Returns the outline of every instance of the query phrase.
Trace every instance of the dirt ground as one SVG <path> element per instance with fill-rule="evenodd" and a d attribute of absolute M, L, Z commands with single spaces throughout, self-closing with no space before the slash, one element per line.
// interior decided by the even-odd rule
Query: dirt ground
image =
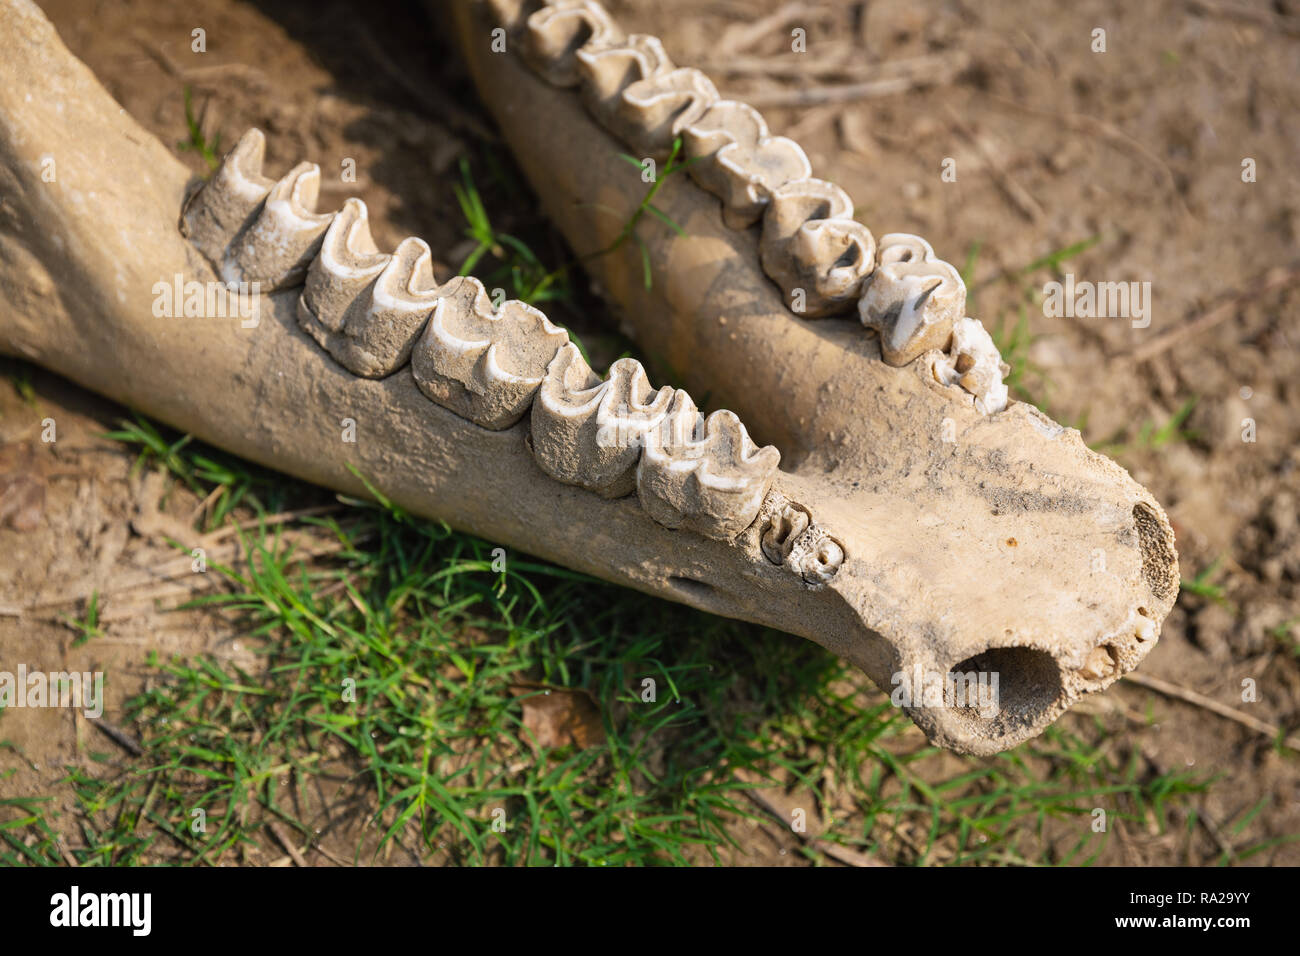
<path fill-rule="evenodd" d="M 1150 282 L 1151 326 L 1141 330 L 1124 318 L 1049 317 L 1034 301 L 1026 307 L 1030 338 L 1018 391 L 1119 459 L 1164 504 L 1176 529 L 1183 578 L 1222 586 L 1221 596 L 1184 592 L 1141 670 L 1285 729 L 1300 727 L 1300 341 L 1297 234 L 1300 229 L 1300 3 L 1147 2 L 811 2 L 795 6 L 772 0 L 609 0 L 626 28 L 659 35 L 676 62 L 706 67 L 723 93 L 756 100 L 781 90 L 836 86 L 870 77 L 880 63 L 931 54 L 962 66 L 941 83 L 826 105 L 763 109 L 773 129 L 803 143 L 818 174 L 844 186 L 874 233 L 917 232 L 959 266 L 974 249 L 971 313 L 990 326 L 1015 325 L 1029 285 L 1040 290 L 1051 271 L 1017 274 L 1047 255 L 1096 238 L 1060 268 L 1081 280 Z M 208 132 L 229 146 L 252 124 L 267 132 L 269 168 L 354 158 L 376 241 L 385 249 L 412 233 L 430 242 L 440 277 L 465 256 L 466 241 L 450 184 L 459 156 L 491 149 L 491 122 L 423 7 L 394 0 L 349 4 L 47 0 L 41 4 L 71 48 L 136 119 L 168 144 L 186 138 L 182 88 L 190 86 Z M 139 582 L 176 558 L 164 537 L 183 533 L 201 504 L 181 488 L 163 499 L 163 486 L 130 472 L 131 454 L 99 436 L 125 412 L 33 367 L 6 361 L 2 370 L 23 388 L 0 388 L 0 516 L 0 661 L 23 655 L 33 666 L 108 670 L 108 716 L 151 677 L 146 652 L 248 656 L 240 635 L 208 613 L 168 611 L 189 585 Z M 1226 779 L 1197 808 L 1212 828 L 1263 802 L 1248 831 L 1254 841 L 1300 833 L 1300 763 L 1295 752 L 1210 710 L 1123 681 L 1105 696 L 1130 714 L 1149 767 L 1210 769 Z M 1 755 L 0 795 L 51 793 L 66 766 L 107 745 L 71 710 L 8 713 L 0 730 L 25 756 Z M 527 235 L 557 263 L 568 257 L 533 205 L 494 196 L 490 212 L 501 229 Z M 88 596 L 106 593 L 100 637 L 74 648 Z M 782 838 L 745 826 L 749 862 L 774 860 Z M 1108 862 L 1184 864 L 1156 840 Z M 792 27 L 803 27 L 816 58 L 785 73 Z M 1154 438 L 1140 426 L 1166 423 L 1195 398 L 1181 432 Z M 1288 843 L 1251 861 L 1300 863 L 1300 844 Z M 58 444 L 39 441 L 43 418 L 58 420 Z M 207 30 L 206 56 L 189 53 L 193 28 Z M 552 318 L 581 329 L 593 320 L 561 311 Z M 1258 700 L 1242 701 L 1243 680 L 1254 681 Z M 193 151 L 178 153 L 197 173 L 204 162 Z M 1106 52 L 1094 52 L 1096 27 L 1105 29 Z M 749 27 L 792 6 L 805 11 Z M 1253 159 L 1254 182 L 1243 181 L 1244 160 Z"/>

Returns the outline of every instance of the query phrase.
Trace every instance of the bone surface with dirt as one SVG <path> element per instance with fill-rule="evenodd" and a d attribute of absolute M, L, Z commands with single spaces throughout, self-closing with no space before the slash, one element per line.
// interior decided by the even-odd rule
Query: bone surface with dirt
<path fill-rule="evenodd" d="M 726 395 L 730 410 L 702 416 L 686 390 L 653 387 L 639 363 L 622 361 L 601 379 L 542 313 L 518 302 L 494 306 L 474 279 L 435 280 L 423 242 L 408 238 L 389 254 L 374 248 L 359 200 L 332 214 L 314 210 L 320 171 L 306 163 L 273 180 L 261 170 L 261 135 L 251 131 L 200 189 L 167 151 L 118 108 L 31 3 L 4 0 L 0 17 L 0 290 L 10 308 L 0 328 L 0 351 L 23 356 L 250 459 L 353 494 L 365 492 L 359 476 L 406 509 L 640 590 L 805 636 L 858 665 L 888 690 L 898 674 L 997 671 L 1001 696 L 992 710 L 945 698 L 909 701 L 907 710 L 932 739 L 960 750 L 994 753 L 1038 732 L 1082 693 L 1103 688 L 1144 657 L 1176 592 L 1176 561 L 1164 513 L 1123 471 L 1035 411 L 1017 403 L 990 417 L 919 363 L 891 369 L 869 334 L 796 319 L 762 270 L 755 238 L 724 223 L 714 197 L 694 187 L 665 192 L 670 213 L 687 227 L 687 240 L 653 242 L 654 290 L 637 288 L 629 260 L 611 255 L 598 271 L 623 308 L 669 325 L 658 333 L 676 357 L 711 346 L 728 356 L 712 370 L 682 362 L 692 389 Z M 497 111 L 539 108 L 581 139 L 545 158 L 529 151 L 555 145 L 531 123 L 502 120 L 527 170 L 536 176 L 577 159 L 591 167 L 568 170 L 542 199 L 570 234 L 593 223 L 567 207 L 595 171 L 600 195 L 626 207 L 636 194 L 604 156 L 617 151 L 572 92 L 555 90 L 511 58 L 493 60 L 489 82 L 469 59 Z M 261 288 L 256 315 L 157 316 L 157 290 L 173 283 L 187 289 Z M 489 25 L 461 7 L 466 37 Z M 493 83 L 521 85 L 516 107 Z"/>
<path fill-rule="evenodd" d="M 846 556 L 831 586 L 849 596 L 899 651 L 899 663 L 931 674 L 992 667 L 1001 673 L 1002 712 L 988 720 L 951 706 L 912 713 L 933 739 L 962 749 L 995 750 L 1036 732 L 1081 693 L 1099 689 L 1136 666 L 1149 650 L 1177 593 L 1177 561 L 1171 529 L 1160 506 L 1124 470 L 1029 405 L 1008 401 L 1000 356 L 980 322 L 965 315 L 965 289 L 959 274 L 921 237 L 889 232 L 878 239 L 852 219 L 852 204 L 837 186 L 815 178 L 798 144 L 772 135 L 763 117 L 743 104 L 721 99 L 703 73 L 673 64 L 657 38 L 627 33 L 593 0 L 486 0 L 473 4 L 441 4 L 477 86 L 546 208 L 613 301 L 624 329 L 692 389 L 737 412 L 756 439 L 781 449 L 783 474 L 797 474 L 824 489 L 813 510 Z M 674 135 L 696 162 L 657 191 L 655 203 L 683 232 L 651 225 L 640 233 L 654 282 L 643 283 L 642 250 L 629 247 L 601 256 L 646 192 L 641 176 L 619 154 L 630 149 L 661 161 Z"/>

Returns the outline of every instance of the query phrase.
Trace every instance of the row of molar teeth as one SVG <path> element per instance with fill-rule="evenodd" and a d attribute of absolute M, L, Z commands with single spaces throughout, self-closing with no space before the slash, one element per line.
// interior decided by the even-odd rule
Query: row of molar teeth
<path fill-rule="evenodd" d="M 495 309 L 479 279 L 458 276 L 439 287 L 433 275 L 431 254 L 425 242 L 408 236 L 391 255 L 379 251 L 370 233 L 367 208 L 360 199 L 348 199 L 337 216 L 308 214 L 303 205 L 314 201 L 320 170 L 305 163 L 274 184 L 260 175 L 265 141 L 259 130 L 249 129 L 209 182 L 185 204 L 181 229 L 210 260 L 239 268 L 239 278 L 256 277 L 277 289 L 303 284 L 297 303 L 298 324 L 352 373 L 375 378 L 391 374 L 409 361 L 418 388 L 435 403 L 487 429 L 506 429 L 532 408 L 530 444 L 540 468 L 557 479 L 614 498 L 637 492 L 642 507 L 659 523 L 729 541 L 755 521 L 781 459 L 774 446 L 757 447 L 735 414 L 722 409 L 704 419 L 687 393 L 667 386 L 653 390 L 639 361 L 619 359 L 604 381 L 593 373 L 565 332 L 534 307 L 511 299 Z"/>
<path fill-rule="evenodd" d="M 724 220 L 733 228 L 746 228 L 761 218 L 760 258 L 764 271 L 782 290 L 790 309 L 808 318 L 842 314 L 856 304 L 863 324 L 880 332 L 883 358 L 891 365 L 904 366 L 929 350 L 947 348 L 965 308 L 965 288 L 958 272 L 919 237 L 897 233 L 882 238 L 879 249 L 869 229 L 854 219 L 852 202 L 842 188 L 813 177 L 805 152 L 789 138 L 771 136 L 761 113 L 746 104 L 719 99 L 711 82 L 698 70 L 674 67 L 657 38 L 634 34 L 624 38 L 613 20 L 595 0 L 555 0 L 539 9 L 524 0 L 493 0 L 499 15 L 526 29 L 527 59 L 544 78 L 561 87 L 580 83 L 587 106 L 606 128 L 632 147 L 660 156 L 679 134 L 689 160 L 692 179 L 722 200 Z M 955 370 L 969 361 L 956 352 L 953 367 L 936 376 L 973 394 L 978 409 L 1001 410 L 1006 402 L 1000 359 L 990 362 L 979 349 L 981 360 L 971 369 Z"/>
<path fill-rule="evenodd" d="M 639 361 L 620 358 L 604 381 L 594 373 L 571 343 L 556 354 L 533 404 L 531 424 L 533 455 L 544 472 L 563 482 L 578 485 L 613 499 L 635 492 L 650 517 L 669 528 L 690 530 L 721 540 L 731 539 L 755 520 L 779 462 L 779 452 L 769 445 L 758 449 L 735 414 L 722 409 L 703 419 L 687 392 L 667 387 L 652 388 Z"/>
<path fill-rule="evenodd" d="M 554 356 L 569 339 L 566 331 L 552 324 L 542 312 L 518 300 L 507 300 L 496 310 L 479 279 L 463 276 L 454 278 L 439 289 L 439 297 L 421 337 L 411 354 L 413 376 L 422 392 L 437 403 L 485 428 L 499 430 L 513 426 L 527 411 Z"/>
<path fill-rule="evenodd" d="M 761 249 L 763 270 L 782 288 L 791 307 L 808 318 L 839 313 L 851 308 L 863 281 L 874 266 L 875 242 L 868 228 L 854 220 L 852 203 L 841 188 L 813 177 L 805 152 L 789 138 L 771 136 L 762 115 L 748 105 L 720 99 L 710 79 L 696 68 L 675 68 L 656 39 L 639 35 L 624 38 L 611 17 L 593 0 L 559 0 L 526 16 L 524 31 L 525 58 L 541 77 L 556 86 L 581 85 L 588 107 L 611 133 L 642 155 L 661 157 L 680 136 L 688 159 L 708 160 L 691 164 L 691 177 L 722 200 L 725 219 L 734 228 L 744 228 L 763 218 Z"/>
<path fill-rule="evenodd" d="M 663 157 L 677 138 L 718 100 L 717 91 L 706 75 L 694 68 L 674 68 L 657 39 L 639 35 L 625 36 L 600 4 L 590 0 L 558 0 L 533 12 L 525 19 L 524 57 L 538 74 L 549 83 L 563 87 L 581 85 L 584 99 L 600 121 L 617 137 L 644 156 Z"/>

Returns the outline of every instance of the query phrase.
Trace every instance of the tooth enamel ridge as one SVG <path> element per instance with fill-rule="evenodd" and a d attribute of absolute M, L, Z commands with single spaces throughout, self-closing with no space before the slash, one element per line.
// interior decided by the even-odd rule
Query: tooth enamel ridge
<path fill-rule="evenodd" d="M 883 358 L 891 366 L 907 365 L 929 350 L 947 348 L 956 321 L 965 314 L 965 285 L 954 267 L 936 257 L 929 243 L 917 236 L 906 234 L 890 234 L 882 238 L 877 256 L 877 268 L 868 281 L 859 302 L 860 319 L 864 325 L 879 331 Z"/>
<path fill-rule="evenodd" d="M 319 254 L 310 265 L 299 304 L 303 326 L 325 345 L 321 335 L 316 335 L 315 326 L 319 326 L 322 333 L 338 333 L 342 331 L 349 313 L 362 305 L 361 295 L 387 265 L 391 257 L 378 251 L 369 230 L 367 206 L 360 199 L 349 198 L 326 230 Z"/>
<path fill-rule="evenodd" d="M 790 182 L 807 179 L 811 176 L 811 166 L 802 148 L 789 138 L 771 136 L 765 121 L 754 107 L 735 101 L 719 100 L 683 131 L 683 148 L 688 159 L 698 160 L 687 171 L 699 185 L 722 200 L 725 221 L 732 228 L 745 229 L 761 218 L 774 190 Z"/>
<path fill-rule="evenodd" d="M 365 257 L 359 265 L 339 270 L 323 267 L 331 241 L 328 235 L 322 253 L 309 270 L 306 287 L 298 302 L 299 324 L 341 364 L 355 375 L 372 378 L 384 378 L 407 364 L 416 341 L 441 294 L 432 273 L 430 249 L 420 238 L 405 237 L 392 255 L 380 254 Z M 349 199 L 338 218 L 343 219 L 352 203 L 359 204 L 363 222 L 366 210 L 361 200 Z"/>
<path fill-rule="evenodd" d="M 972 396 L 974 407 L 983 414 L 991 414 L 1005 409 L 1008 399 L 1008 390 L 1002 379 L 1009 372 L 989 334 L 978 320 L 964 316 L 954 324 L 952 339 L 945 352 L 936 357 L 932 366 L 934 377 L 943 384 L 962 388 Z"/>
<path fill-rule="evenodd" d="M 430 250 L 422 240 L 408 236 L 391 255 L 379 251 L 370 233 L 367 206 L 350 197 L 336 215 L 311 213 L 319 182 L 319 168 L 304 162 L 275 183 L 260 177 L 263 135 L 251 129 L 182 212 L 182 228 L 222 274 L 260 281 L 274 290 L 302 285 L 297 301 L 298 324 L 344 367 L 357 376 L 383 378 L 408 364 L 419 391 L 438 405 L 489 430 L 506 430 L 529 414 L 531 452 L 540 469 L 552 478 L 613 499 L 636 494 L 640 505 L 658 524 L 732 542 L 761 515 L 781 459 L 776 447 L 756 445 L 735 413 L 721 409 L 704 418 L 685 390 L 652 387 L 640 362 L 627 358 L 615 361 L 604 380 L 593 372 L 567 334 L 533 306 L 511 299 L 496 309 L 479 279 L 459 276 L 439 286 L 433 274 Z M 765 537 L 760 549 L 815 589 L 824 585 L 844 558 L 837 542 L 814 524 L 805 523 L 774 545 Z M 772 557 L 772 546 L 782 550 L 781 561 Z"/>
<path fill-rule="evenodd" d="M 675 393 L 671 387 L 652 388 L 641 363 L 627 357 L 614 362 L 604 380 L 593 372 L 572 342 L 562 346 L 549 366 L 530 413 L 533 456 L 543 471 L 564 483 L 575 484 L 609 498 L 625 497 L 636 490 L 636 470 L 647 432 L 660 427 Z"/>
<path fill-rule="evenodd" d="M 697 69 L 674 67 L 657 38 L 636 34 L 625 36 L 596 0 L 488 0 L 487 8 L 498 24 L 523 35 L 524 59 L 545 81 L 557 86 L 580 86 L 581 98 L 597 121 L 638 155 L 662 158 L 680 135 L 693 182 L 720 199 L 725 224 L 741 230 L 760 222 L 760 268 L 782 291 L 788 309 L 805 318 L 840 316 L 857 308 L 864 324 L 881 332 L 882 358 L 892 366 L 905 366 L 930 351 L 949 349 L 958 320 L 964 317 L 965 288 L 957 272 L 918 237 L 893 234 L 877 244 L 868 228 L 855 220 L 852 202 L 840 187 L 813 177 L 805 152 L 791 139 L 771 136 L 762 114 L 746 104 L 720 99 L 712 82 Z M 974 371 L 935 370 L 936 380 L 975 397 L 972 406 L 988 415 L 1006 408 L 1003 363 L 984 358 Z M 905 252 L 920 263 L 899 258 Z"/>
<path fill-rule="evenodd" d="M 844 561 L 844 550 L 840 542 L 814 521 L 807 508 L 772 490 L 764 501 L 759 519 L 761 550 L 768 560 L 801 577 L 809 588 L 815 590 L 823 588 L 838 571 Z"/>
<path fill-rule="evenodd" d="M 623 42 L 604 44 L 590 43 L 576 51 L 575 62 L 582 96 L 589 110 L 600 118 L 605 126 L 614 121 L 612 115 L 617 108 L 620 96 L 627 87 L 639 81 L 655 78 L 673 70 L 674 66 L 667 56 L 660 40 L 656 37 L 640 34 L 631 34 Z"/>
<path fill-rule="evenodd" d="M 713 83 L 698 68 L 678 67 L 631 83 L 620 93 L 615 107 L 608 115 L 608 124 L 613 133 L 641 155 L 650 156 L 665 156 L 675 140 L 691 124 L 698 120 L 719 98 Z"/>
<path fill-rule="evenodd" d="M 763 269 L 786 292 L 788 308 L 812 318 L 841 313 L 856 300 L 863 283 L 876 265 L 876 243 L 868 228 L 852 219 L 852 202 L 841 188 L 820 179 L 805 179 L 784 184 L 775 190 L 764 214 L 760 253 Z"/>
<path fill-rule="evenodd" d="M 227 156 L 208 183 L 191 197 L 182 213 L 181 233 L 211 262 L 218 266 L 224 257 L 226 249 L 238 233 L 252 222 L 274 182 L 262 175 L 266 141 L 260 130 L 250 128 Z"/>
<path fill-rule="evenodd" d="M 274 291 L 300 284 L 318 250 L 334 214 L 318 214 L 312 211 L 319 194 L 320 170 L 315 163 L 301 163 L 272 185 L 253 221 L 244 228 L 227 248 L 220 267 L 221 278 L 227 282 L 258 282 L 263 291 Z"/>
<path fill-rule="evenodd" d="M 609 46 L 623 39 L 622 35 L 605 9 L 591 0 L 558 0 L 552 4 L 538 10 L 527 18 L 524 39 L 525 58 L 539 75 L 551 84 L 562 87 L 576 86 L 580 80 L 575 56 L 578 50 L 589 45 Z"/>
<path fill-rule="evenodd" d="M 636 487 L 639 500 L 651 517 L 669 528 L 685 528 L 713 538 L 728 539 L 748 527 L 757 516 L 780 460 L 779 452 L 773 446 L 756 447 L 738 417 L 729 410 L 718 410 L 704 419 L 687 393 L 677 389 L 665 420 L 660 427 L 648 432 L 638 469 Z"/>
<path fill-rule="evenodd" d="M 516 423 L 527 410 L 551 360 L 568 338 L 566 331 L 553 325 L 541 311 L 516 300 L 508 300 L 496 311 L 479 279 L 461 276 L 443 285 L 432 315 L 412 353 L 412 370 L 419 388 L 438 404 L 484 427 L 498 431 Z"/>

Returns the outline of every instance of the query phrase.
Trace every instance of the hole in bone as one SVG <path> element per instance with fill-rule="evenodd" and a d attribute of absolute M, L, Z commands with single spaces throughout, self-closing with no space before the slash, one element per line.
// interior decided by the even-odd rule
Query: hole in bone
<path fill-rule="evenodd" d="M 949 679 L 961 675 L 974 696 L 977 691 L 979 674 L 986 674 L 986 685 L 991 691 L 993 674 L 997 674 L 997 690 L 994 710 L 986 709 L 978 696 L 950 701 L 948 697 L 955 688 L 951 679 L 945 685 L 945 705 L 950 708 L 955 721 L 971 734 L 990 740 L 1037 730 L 1046 723 L 1064 693 L 1059 664 L 1050 653 L 1027 647 L 1004 647 L 991 649 L 962 661 L 949 669 Z"/>
<path fill-rule="evenodd" d="M 718 589 L 704 581 L 685 575 L 673 575 L 668 578 L 668 583 L 693 604 L 708 610 L 723 606 L 727 603 L 721 599 Z"/>
<path fill-rule="evenodd" d="M 903 262 L 907 262 L 911 260 L 913 255 L 912 251 L 909 249 L 904 249 L 897 254 L 897 261 Z"/>

